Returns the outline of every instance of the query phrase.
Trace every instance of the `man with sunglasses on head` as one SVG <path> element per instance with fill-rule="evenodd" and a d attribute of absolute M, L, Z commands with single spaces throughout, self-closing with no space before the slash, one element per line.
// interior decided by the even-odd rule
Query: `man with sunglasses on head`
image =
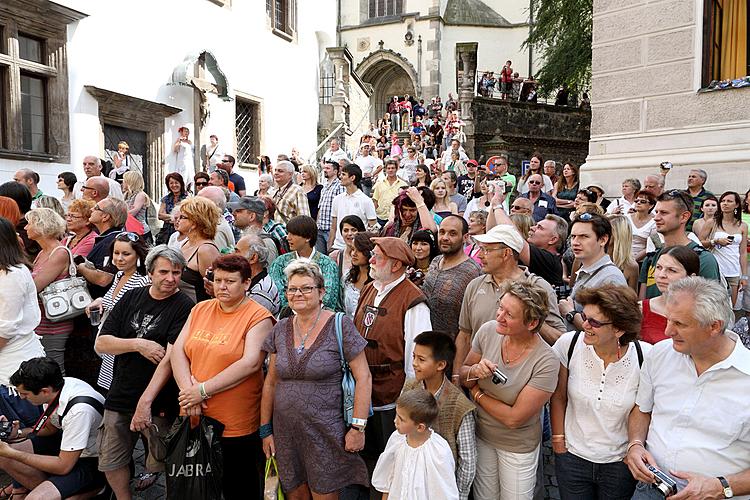
<path fill-rule="evenodd" d="M 658 197 L 654 212 L 654 220 L 657 232 L 664 238 L 663 246 L 654 252 L 646 256 L 642 264 L 639 278 L 640 290 L 640 298 L 652 298 L 661 295 L 656 285 L 654 274 L 657 262 L 664 247 L 685 246 L 695 251 L 700 260 L 700 268 L 699 275 L 708 279 L 720 280 L 721 278 L 717 261 L 713 254 L 688 237 L 686 228 L 692 218 L 693 199 L 687 192 L 679 190 L 671 190 Z"/>
<path fill-rule="evenodd" d="M 565 317 L 569 329 L 581 330 L 583 326 L 581 315 L 582 307 L 575 300 L 576 295 L 581 289 L 589 287 L 597 287 L 604 284 L 611 284 L 627 286 L 627 282 L 622 272 L 612 261 L 607 253 L 607 249 L 612 237 L 612 226 L 607 218 L 596 214 L 584 213 L 573 218 L 571 229 L 571 247 L 575 256 L 581 263 L 571 295 L 567 298 L 559 301 L 559 312 Z"/>

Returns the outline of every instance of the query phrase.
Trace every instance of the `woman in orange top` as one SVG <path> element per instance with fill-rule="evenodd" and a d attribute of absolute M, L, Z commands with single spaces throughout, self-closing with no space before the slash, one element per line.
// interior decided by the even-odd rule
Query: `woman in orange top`
<path fill-rule="evenodd" d="M 223 495 L 226 500 L 252 498 L 260 494 L 260 483 L 254 464 L 262 455 L 260 439 L 258 435 L 261 395 L 263 382 L 261 345 L 273 327 L 271 316 L 267 310 L 245 296 L 250 287 L 251 271 L 247 260 L 236 254 L 220 256 L 213 262 L 215 299 L 200 302 L 194 308 L 172 350 L 172 369 L 180 390 L 179 401 L 183 413 L 192 416 L 203 414 L 219 421 L 225 426 L 221 440 L 224 464 L 223 479 Z"/>

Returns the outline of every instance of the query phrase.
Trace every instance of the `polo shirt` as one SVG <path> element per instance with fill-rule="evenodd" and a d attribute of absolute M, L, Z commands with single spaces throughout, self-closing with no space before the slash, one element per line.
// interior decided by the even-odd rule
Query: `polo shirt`
<path fill-rule="evenodd" d="M 343 218 L 349 215 L 354 215 L 360 218 L 366 227 L 369 220 L 376 220 L 376 214 L 373 201 L 358 188 L 354 193 L 350 195 L 345 191 L 334 198 L 331 213 L 331 218 L 336 218 L 336 236 L 333 249 L 344 249 L 346 246 L 340 230 L 340 225 Z"/>
<path fill-rule="evenodd" d="M 595 287 L 605 284 L 611 284 L 627 286 L 627 281 L 622 272 L 612 261 L 608 254 L 605 253 L 598 261 L 589 266 L 582 266 L 577 273 L 577 277 L 570 296 L 573 301 L 578 311 L 582 310 L 579 304 L 575 301 L 575 297 L 582 288 Z"/>
<path fill-rule="evenodd" d="M 735 333 L 728 330 L 723 334 L 735 342 L 734 348 L 729 356 L 711 367 L 699 376 L 692 358 L 675 350 L 671 338 L 654 345 L 642 368 L 636 402 L 642 412 L 652 414 L 645 445 L 661 470 L 695 471 L 710 477 L 725 476 L 750 469 L 750 400 L 747 396 L 747 389 L 750 384 L 750 351 L 744 347 Z M 750 495 L 741 495 L 734 498 L 749 500 Z M 682 488 L 686 481 L 677 480 Z"/>
<path fill-rule="evenodd" d="M 234 185 L 234 192 L 238 194 L 241 191 L 246 191 L 245 181 L 243 177 L 237 173 L 233 172 L 229 174 L 229 179 Z"/>
<path fill-rule="evenodd" d="M 661 293 L 656 285 L 654 275 L 656 263 L 661 255 L 663 247 L 653 254 L 647 255 L 641 266 L 639 278 L 639 283 L 646 284 L 646 298 L 660 297 Z M 695 251 L 698 255 L 700 263 L 699 276 L 709 279 L 720 280 L 720 274 L 718 264 L 714 255 L 700 245 L 691 240 L 687 246 Z"/>
<path fill-rule="evenodd" d="M 378 219 L 385 220 L 389 219 L 394 210 L 393 201 L 399 194 L 401 187 L 407 187 L 408 185 L 405 181 L 397 177 L 393 185 L 383 178 L 375 183 L 372 195 L 372 199 L 377 201 L 376 215 Z"/>
<path fill-rule="evenodd" d="M 691 195 L 693 202 L 692 213 L 691 218 L 686 227 L 686 231 L 692 231 L 692 226 L 695 221 L 696 220 L 702 217 L 702 213 L 701 208 L 704 201 L 709 197 L 714 195 L 709 191 L 704 188 L 703 187 L 698 194 L 694 196 Z"/>

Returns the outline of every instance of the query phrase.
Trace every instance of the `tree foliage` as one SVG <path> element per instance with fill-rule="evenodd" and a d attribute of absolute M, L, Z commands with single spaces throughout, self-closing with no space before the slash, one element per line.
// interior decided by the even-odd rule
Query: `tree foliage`
<path fill-rule="evenodd" d="M 543 64 L 534 76 L 539 82 L 540 94 L 547 95 L 566 83 L 571 92 L 580 92 L 589 88 L 591 76 L 593 0 L 532 0 L 531 5 L 534 23 L 530 34 L 523 47 L 531 48 L 542 58 Z"/>

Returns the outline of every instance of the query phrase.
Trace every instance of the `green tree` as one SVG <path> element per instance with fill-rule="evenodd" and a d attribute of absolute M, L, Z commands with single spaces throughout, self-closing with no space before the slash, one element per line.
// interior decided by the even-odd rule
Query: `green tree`
<path fill-rule="evenodd" d="M 543 58 L 543 67 L 537 71 L 535 77 L 539 82 L 540 94 L 547 95 L 564 84 L 573 92 L 581 92 L 589 88 L 591 76 L 592 46 L 592 28 L 593 4 L 592 0 L 532 0 L 531 7 L 533 25 L 529 36 L 523 45 L 533 50 Z"/>

